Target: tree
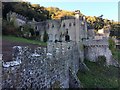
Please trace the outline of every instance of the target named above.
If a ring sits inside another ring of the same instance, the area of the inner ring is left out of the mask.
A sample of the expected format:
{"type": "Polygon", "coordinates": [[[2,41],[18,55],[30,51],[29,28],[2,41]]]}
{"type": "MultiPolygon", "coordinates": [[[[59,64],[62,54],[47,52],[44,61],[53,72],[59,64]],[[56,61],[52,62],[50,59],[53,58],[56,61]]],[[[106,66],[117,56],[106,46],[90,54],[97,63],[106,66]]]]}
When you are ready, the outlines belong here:
{"type": "Polygon", "coordinates": [[[102,16],[101,14],[101,17],[95,17],[94,15],[94,17],[88,16],[86,17],[87,21],[88,22],[90,27],[96,29],[96,30],[101,29],[104,27],[104,20],[101,18],[102,16]]]}
{"type": "Polygon", "coordinates": [[[71,11],[62,10],[56,7],[49,7],[45,9],[49,11],[49,17],[52,19],[61,19],[61,17],[69,16],[67,17],[71,16],[70,17],[74,16],[75,13],[71,11]]]}
{"type": "Polygon", "coordinates": [[[6,14],[11,11],[14,11],[14,7],[12,7],[18,3],[16,2],[3,2],[2,5],[3,10],[1,11],[3,12],[2,15],[4,19],[6,18],[6,14]]]}
{"type": "Polygon", "coordinates": [[[50,11],[46,10],[47,9],[42,6],[38,5],[33,5],[29,3],[25,2],[15,2],[17,3],[10,2],[12,3],[8,2],[4,2],[6,3],[3,3],[2,8],[3,6],[3,17],[6,18],[6,14],[11,11],[15,12],[22,15],[23,16],[28,17],[29,20],[32,20],[32,18],[35,18],[36,22],[37,21],[45,20],[51,18],[49,16],[49,12],[50,11]]]}
{"type": "Polygon", "coordinates": [[[5,35],[11,35],[18,36],[20,34],[18,28],[17,29],[14,25],[14,22],[13,21],[9,22],[10,21],[3,20],[2,30],[2,34],[5,35]],[[7,27],[6,28],[6,26],[7,26],[7,27]]]}
{"type": "Polygon", "coordinates": [[[115,24],[117,23],[111,25],[110,36],[116,36],[118,39],[120,36],[120,24],[115,24]]]}
{"type": "Polygon", "coordinates": [[[30,30],[29,30],[31,34],[31,36],[34,36],[35,34],[34,29],[30,28],[30,30]]]}
{"type": "Polygon", "coordinates": [[[47,42],[48,38],[48,34],[47,34],[46,30],[44,31],[43,40],[45,42],[47,42]]]}

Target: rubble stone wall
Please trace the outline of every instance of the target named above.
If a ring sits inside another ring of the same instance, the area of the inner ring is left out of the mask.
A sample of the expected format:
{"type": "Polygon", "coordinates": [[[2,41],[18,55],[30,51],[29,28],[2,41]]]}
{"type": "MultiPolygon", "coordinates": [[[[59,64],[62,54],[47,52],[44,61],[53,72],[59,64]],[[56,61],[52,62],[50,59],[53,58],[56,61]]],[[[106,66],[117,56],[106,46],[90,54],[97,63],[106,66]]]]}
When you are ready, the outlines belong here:
{"type": "MultiPolygon", "coordinates": [[[[75,43],[76,42],[71,42],[67,43],[51,43],[50,45],[52,49],[51,50],[51,51],[46,48],[43,48],[39,47],[34,50],[32,50],[28,47],[24,47],[16,46],[13,48],[13,60],[21,63],[17,64],[15,64],[11,62],[11,67],[9,64],[9,67],[3,67],[2,82],[2,88],[23,88],[27,89],[32,88],[47,88],[58,87],[63,88],[67,88],[71,87],[68,85],[70,84],[69,79],[69,72],[76,74],[79,68],[79,54],[78,49],[75,48],[77,47],[75,43]]],[[[8,66],[7,65],[4,61],[4,65],[8,66]]],[[[78,86],[80,86],[79,84],[78,86]]]]}

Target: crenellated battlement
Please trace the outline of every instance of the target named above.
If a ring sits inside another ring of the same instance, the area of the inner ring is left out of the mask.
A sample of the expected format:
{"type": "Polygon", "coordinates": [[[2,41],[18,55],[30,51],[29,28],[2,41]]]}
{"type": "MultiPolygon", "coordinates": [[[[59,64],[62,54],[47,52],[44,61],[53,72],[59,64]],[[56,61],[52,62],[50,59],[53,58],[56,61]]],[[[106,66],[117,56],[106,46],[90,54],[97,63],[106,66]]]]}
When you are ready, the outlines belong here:
{"type": "Polygon", "coordinates": [[[24,21],[25,21],[28,19],[22,15],[15,12],[11,12],[11,10],[7,15],[7,19],[13,20],[11,19],[16,18],[23,20],[24,21]]]}
{"type": "Polygon", "coordinates": [[[85,40],[83,41],[84,47],[85,58],[91,61],[92,61],[96,62],[98,58],[98,56],[105,56],[106,58],[106,64],[108,65],[112,65],[111,61],[112,63],[112,54],[109,48],[109,47],[108,39],[106,38],[102,38],[104,39],[91,39],[85,40]]]}
{"type": "Polygon", "coordinates": [[[92,39],[86,39],[88,40],[83,40],[83,44],[86,46],[90,46],[88,47],[92,46],[90,47],[95,46],[109,46],[108,40],[106,39],[98,39],[100,40],[92,39]]]}

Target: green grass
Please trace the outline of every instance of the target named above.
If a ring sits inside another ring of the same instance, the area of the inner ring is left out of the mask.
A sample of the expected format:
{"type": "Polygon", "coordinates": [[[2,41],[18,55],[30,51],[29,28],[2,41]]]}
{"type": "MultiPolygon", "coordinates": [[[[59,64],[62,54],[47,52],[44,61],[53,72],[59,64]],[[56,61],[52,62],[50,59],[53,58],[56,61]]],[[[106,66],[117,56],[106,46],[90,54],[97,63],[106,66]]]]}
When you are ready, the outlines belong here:
{"type": "Polygon", "coordinates": [[[7,40],[14,42],[19,42],[24,43],[35,44],[45,46],[47,46],[47,43],[35,40],[32,40],[19,37],[11,36],[2,36],[3,41],[4,39],[7,40]]]}
{"type": "Polygon", "coordinates": [[[108,41],[109,43],[109,49],[110,49],[115,60],[118,60],[120,63],[120,50],[119,50],[115,48],[116,46],[114,40],[111,38],[110,37],[108,41]]]}
{"type": "Polygon", "coordinates": [[[112,66],[106,67],[108,66],[99,65],[94,62],[92,62],[85,60],[85,64],[87,65],[90,70],[90,71],[83,72],[79,71],[77,75],[78,75],[78,77],[80,80],[83,86],[83,87],[88,88],[116,88],[120,87],[118,81],[119,83],[120,78],[118,78],[118,68],[112,66]]]}
{"type": "Polygon", "coordinates": [[[117,50],[112,51],[112,56],[113,54],[114,59],[118,60],[119,64],[120,62],[120,50],[119,50],[115,49],[117,50]]]}

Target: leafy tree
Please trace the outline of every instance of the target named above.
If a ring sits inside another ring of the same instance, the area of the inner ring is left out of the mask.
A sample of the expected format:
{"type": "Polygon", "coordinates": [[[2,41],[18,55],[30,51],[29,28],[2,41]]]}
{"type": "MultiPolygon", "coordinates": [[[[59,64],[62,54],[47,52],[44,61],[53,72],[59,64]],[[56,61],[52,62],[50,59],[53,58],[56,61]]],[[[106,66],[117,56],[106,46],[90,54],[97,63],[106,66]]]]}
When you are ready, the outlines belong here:
{"type": "Polygon", "coordinates": [[[49,11],[49,17],[52,19],[61,19],[61,17],[70,16],[74,16],[75,13],[71,11],[62,10],[56,7],[49,7],[45,9],[49,11]]]}
{"type": "Polygon", "coordinates": [[[117,36],[115,37],[120,38],[120,24],[113,24],[111,25],[110,36],[117,36]]]}
{"type": "Polygon", "coordinates": [[[111,38],[109,38],[109,48],[113,53],[115,50],[115,43],[113,39],[111,38]]]}
{"type": "Polygon", "coordinates": [[[46,30],[44,31],[43,40],[45,42],[47,42],[48,38],[48,34],[47,34],[46,30]]]}
{"type": "Polygon", "coordinates": [[[35,34],[34,29],[30,28],[30,30],[29,30],[31,34],[31,36],[34,36],[35,34]]]}
{"type": "Polygon", "coordinates": [[[101,66],[105,65],[106,61],[106,57],[101,55],[102,56],[98,56],[97,61],[96,63],[101,66]]]}
{"type": "Polygon", "coordinates": [[[104,26],[104,20],[103,19],[99,17],[95,17],[94,15],[94,17],[88,16],[86,18],[88,23],[89,23],[90,28],[92,28],[97,29],[95,30],[102,29],[104,26]]]}
{"type": "Polygon", "coordinates": [[[14,25],[14,22],[13,21],[9,22],[10,21],[3,20],[2,30],[2,34],[5,35],[10,35],[19,36],[20,32],[19,33],[18,27],[17,29],[14,25]],[[7,27],[6,28],[6,26],[7,26],[7,27]]]}
{"type": "Polygon", "coordinates": [[[14,9],[13,5],[16,5],[18,3],[16,2],[2,2],[2,7],[3,11],[2,9],[2,15],[5,20],[6,18],[6,14],[10,11],[14,11],[14,9]]]}
{"type": "Polygon", "coordinates": [[[50,18],[49,15],[49,11],[46,10],[43,6],[37,5],[33,5],[29,3],[25,2],[18,2],[14,3],[6,2],[7,3],[3,3],[3,17],[6,18],[6,14],[10,11],[12,11],[22,15],[26,17],[28,17],[29,20],[32,20],[32,18],[35,18],[36,22],[37,21],[45,20],[50,18]]]}

